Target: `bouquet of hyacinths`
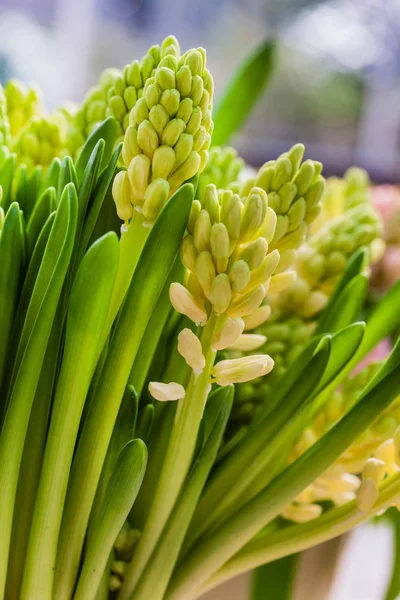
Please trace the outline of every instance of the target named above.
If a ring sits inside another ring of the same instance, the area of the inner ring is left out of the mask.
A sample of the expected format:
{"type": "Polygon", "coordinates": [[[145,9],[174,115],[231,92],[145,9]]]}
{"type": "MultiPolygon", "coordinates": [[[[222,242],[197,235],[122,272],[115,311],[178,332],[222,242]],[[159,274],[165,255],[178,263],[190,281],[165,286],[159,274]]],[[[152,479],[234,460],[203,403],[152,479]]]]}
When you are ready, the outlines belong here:
{"type": "MultiPolygon", "coordinates": [[[[396,344],[378,361],[355,375],[353,371],[375,346],[399,329],[400,285],[394,285],[371,312],[365,308],[369,267],[382,250],[380,219],[369,202],[367,175],[351,169],[341,181],[324,182],[321,162],[305,159],[301,143],[261,167],[250,180],[242,175],[243,162],[232,149],[213,145],[213,82],[202,47],[183,52],[172,35],[122,71],[108,69],[80,107],[65,106],[47,115],[36,91],[12,80],[1,93],[0,389],[0,598],[29,600],[78,599],[191,600],[232,576],[332,538],[400,501],[399,442],[400,349],[396,344]]],[[[242,65],[219,102],[214,116],[216,141],[224,144],[246,117],[268,78],[272,45],[264,44],[242,65]]]]}

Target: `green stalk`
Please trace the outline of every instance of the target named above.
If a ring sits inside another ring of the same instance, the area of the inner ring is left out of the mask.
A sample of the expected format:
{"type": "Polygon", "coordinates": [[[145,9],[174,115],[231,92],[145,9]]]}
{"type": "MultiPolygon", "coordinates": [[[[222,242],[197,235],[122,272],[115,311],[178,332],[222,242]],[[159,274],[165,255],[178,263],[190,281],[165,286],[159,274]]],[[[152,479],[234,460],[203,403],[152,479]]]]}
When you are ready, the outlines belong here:
{"type": "Polygon", "coordinates": [[[234,555],[273,519],[306,487],[328,467],[376,418],[396,397],[400,390],[399,344],[397,345],[386,363],[381,370],[386,375],[381,378],[377,375],[377,385],[369,390],[355,406],[344,416],[342,420],[329,431],[306,452],[274,479],[269,486],[255,497],[230,520],[198,545],[176,573],[166,597],[167,600],[186,600],[201,588],[205,581],[234,555]]]}
{"type": "Polygon", "coordinates": [[[21,337],[25,337],[24,343],[19,353],[19,359],[16,365],[16,376],[0,438],[0,597],[4,596],[11,533],[19,471],[32,406],[51,329],[72,253],[75,234],[77,211],[77,200],[75,191],[72,187],[67,189],[61,200],[34,288],[21,337]]]}
{"type": "Polygon", "coordinates": [[[151,556],[171,513],[191,464],[210,383],[212,370],[216,355],[211,343],[217,321],[217,317],[213,311],[202,332],[200,339],[206,364],[201,374],[196,375],[192,372],[186,391],[185,398],[179,401],[174,423],[164,462],[151,508],[133,560],[128,567],[119,596],[119,600],[127,600],[131,597],[140,578],[151,556]]]}
{"type": "Polygon", "coordinates": [[[392,569],[392,573],[385,595],[385,600],[395,600],[399,597],[400,589],[400,515],[397,507],[392,507],[385,516],[389,517],[392,527],[393,550],[392,569]]]}
{"type": "Polygon", "coordinates": [[[142,440],[136,439],[125,445],[119,456],[107,487],[100,518],[98,526],[88,546],[87,552],[74,596],[74,600],[94,600],[115,541],[126,519],[138,493],[145,473],[147,458],[147,449],[142,440]]]}
{"type": "Polygon", "coordinates": [[[380,493],[377,501],[369,512],[365,513],[358,509],[356,499],[339,507],[329,510],[320,517],[306,523],[298,524],[264,535],[258,536],[248,543],[202,586],[199,595],[236,576],[270,562],[300,552],[341,535],[352,529],[358,524],[368,520],[374,515],[390,507],[394,499],[400,492],[400,474],[396,474],[382,483],[379,487],[380,493]]]}
{"type": "Polygon", "coordinates": [[[180,247],[193,198],[193,186],[184,184],[166,205],[152,228],[115,327],[110,343],[108,356],[84,424],[72,466],[59,541],[54,594],[57,600],[69,599],[73,591],[93,502],[112,433],[129,375],[147,325],[180,247]]]}
{"type": "Polygon", "coordinates": [[[59,530],[61,521],[70,468],[83,407],[95,366],[101,334],[108,308],[116,272],[118,257],[118,242],[115,234],[110,233],[92,246],[83,260],[77,273],[71,293],[67,321],[66,338],[62,364],[55,397],[39,485],[31,527],[22,587],[20,599],[38,598],[51,600],[59,530]]]}

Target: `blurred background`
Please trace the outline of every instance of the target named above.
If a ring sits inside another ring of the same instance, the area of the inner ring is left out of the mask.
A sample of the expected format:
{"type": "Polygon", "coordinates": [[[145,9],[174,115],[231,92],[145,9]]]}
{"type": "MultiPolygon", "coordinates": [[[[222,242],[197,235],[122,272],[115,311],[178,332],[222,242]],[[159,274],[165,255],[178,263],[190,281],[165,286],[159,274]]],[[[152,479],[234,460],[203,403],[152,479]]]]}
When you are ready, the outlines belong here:
{"type": "MultiPolygon", "coordinates": [[[[3,84],[9,77],[17,77],[28,83],[37,83],[42,89],[47,107],[52,110],[66,100],[80,102],[88,88],[96,83],[102,70],[108,66],[122,67],[134,58],[140,58],[150,45],[161,42],[167,34],[177,35],[183,49],[200,45],[207,48],[209,67],[215,79],[217,96],[242,60],[264,39],[273,38],[277,41],[276,60],[271,81],[251,117],[232,143],[250,164],[256,166],[276,156],[297,141],[305,142],[308,155],[323,162],[325,175],[341,175],[352,163],[367,168],[374,183],[399,182],[400,168],[400,0],[394,0],[15,0],[0,0],[0,80],[3,84]]],[[[340,567],[329,600],[377,600],[382,597],[390,566],[390,531],[383,525],[367,525],[352,534],[340,556],[340,567]]],[[[313,556],[304,594],[299,590],[298,599],[325,600],[326,594],[318,591],[311,597],[313,575],[317,564],[320,572],[329,571],[331,556],[317,549],[313,556]]],[[[248,578],[242,577],[223,592],[219,589],[207,596],[207,600],[241,600],[248,597],[248,578]]]]}
{"type": "Polygon", "coordinates": [[[55,107],[66,99],[80,102],[88,88],[96,82],[101,71],[108,66],[122,66],[135,58],[140,58],[151,44],[158,43],[169,33],[175,33],[183,47],[202,45],[207,48],[209,65],[217,83],[216,92],[221,90],[240,61],[263,39],[274,36],[278,42],[274,73],[271,83],[249,122],[234,142],[241,153],[251,164],[258,165],[287,149],[289,145],[300,140],[306,144],[308,154],[324,162],[326,174],[340,174],[353,163],[367,168],[375,182],[397,181],[400,145],[400,0],[190,0],[26,0],[0,0],[0,79],[3,83],[10,75],[41,85],[49,109],[55,107]]]}

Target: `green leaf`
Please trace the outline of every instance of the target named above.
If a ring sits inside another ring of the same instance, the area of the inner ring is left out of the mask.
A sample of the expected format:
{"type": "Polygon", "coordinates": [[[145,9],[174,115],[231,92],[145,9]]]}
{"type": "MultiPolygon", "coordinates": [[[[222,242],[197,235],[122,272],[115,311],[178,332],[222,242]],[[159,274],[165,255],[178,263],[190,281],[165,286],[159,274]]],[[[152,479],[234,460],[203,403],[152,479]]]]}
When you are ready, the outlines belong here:
{"type": "Polygon", "coordinates": [[[136,436],[146,442],[151,433],[154,417],[154,406],[151,404],[147,404],[139,413],[136,434],[136,436]]]}
{"type": "Polygon", "coordinates": [[[40,197],[35,205],[27,224],[27,243],[28,255],[31,255],[35,246],[36,242],[43,227],[49,216],[56,208],[56,189],[50,186],[40,197]]]}
{"type": "Polygon", "coordinates": [[[131,369],[147,326],[179,249],[186,225],[193,199],[193,187],[186,183],[166,204],[150,232],[139,261],[111,338],[108,355],[87,417],[83,428],[72,468],[59,544],[58,563],[56,569],[55,596],[61,598],[72,590],[81,555],[83,543],[94,497],[114,425],[131,369]]]}
{"type": "Polygon", "coordinates": [[[61,169],[61,162],[59,158],[55,157],[50,164],[40,184],[39,193],[40,195],[44,192],[50,187],[57,189],[58,185],[59,177],[61,169]]]}
{"type": "Polygon", "coordinates": [[[267,596],[276,600],[291,600],[298,565],[299,555],[293,554],[262,566],[253,571],[252,577],[251,596],[251,600],[266,600],[267,596]]]}
{"type": "Polygon", "coordinates": [[[88,546],[74,597],[75,600],[95,600],[97,590],[100,584],[104,570],[115,541],[126,519],[139,491],[145,472],[147,460],[147,450],[145,444],[140,440],[136,439],[128,443],[121,452],[107,487],[99,525],[88,546]]]}
{"type": "Polygon", "coordinates": [[[12,184],[16,166],[16,154],[11,154],[0,164],[0,184],[2,188],[3,192],[2,200],[1,201],[1,205],[5,211],[7,211],[12,201],[12,184]]]}
{"type": "Polygon", "coordinates": [[[9,394],[9,402],[0,438],[0,487],[2,491],[0,498],[0,597],[4,594],[11,531],[19,469],[31,410],[52,325],[71,256],[75,235],[77,212],[77,201],[75,189],[67,187],[61,199],[29,304],[19,343],[12,380],[13,386],[9,394]]]}
{"type": "Polygon", "coordinates": [[[101,138],[105,143],[105,147],[100,168],[101,173],[108,165],[113,152],[117,133],[116,121],[114,117],[111,116],[106,119],[90,134],[80,152],[75,165],[77,179],[79,187],[82,183],[86,167],[93,150],[101,138]]]}
{"type": "Polygon", "coordinates": [[[66,186],[70,184],[74,185],[76,190],[79,189],[78,185],[76,172],[74,164],[70,156],[66,156],[62,161],[59,173],[57,189],[57,197],[61,198],[64,190],[66,186]]]}
{"type": "MultiPolygon", "coordinates": [[[[7,211],[0,239],[0,333],[0,391],[2,387],[3,378],[11,340],[11,334],[25,271],[25,235],[23,219],[17,203],[13,203],[7,211]]],[[[0,404],[0,430],[2,413],[5,407],[3,400],[6,394],[4,390],[0,404]]]]}
{"type": "Polygon", "coordinates": [[[22,597],[33,597],[39,594],[46,595],[52,591],[58,537],[69,473],[71,465],[84,403],[95,368],[102,331],[108,310],[117,269],[119,245],[117,237],[114,233],[110,233],[99,240],[89,249],[78,270],[72,287],[67,318],[65,343],[60,373],[56,389],[39,486],[37,494],[30,535],[22,589],[22,597]]]}
{"type": "Polygon", "coordinates": [[[396,600],[400,594],[400,514],[397,508],[393,507],[386,512],[385,517],[388,519],[392,526],[393,552],[391,576],[387,587],[384,600],[396,600]]]}
{"type": "Polygon", "coordinates": [[[137,586],[134,593],[135,600],[162,600],[175,565],[187,530],[197,503],[208,476],[214,463],[231,410],[233,399],[233,385],[225,388],[219,388],[208,401],[205,409],[204,418],[206,422],[204,444],[189,473],[184,486],[154,553],[137,586]]]}
{"type": "Polygon", "coordinates": [[[354,277],[344,288],[337,297],[335,301],[330,307],[328,312],[324,312],[321,319],[318,322],[315,334],[326,332],[333,333],[353,323],[359,316],[364,305],[368,287],[368,277],[362,273],[354,277]]]}
{"type": "Polygon", "coordinates": [[[216,107],[213,112],[214,129],[212,139],[212,145],[224,145],[240,129],[256,103],[269,80],[273,69],[274,51],[274,42],[266,40],[249,56],[245,60],[239,67],[228,84],[222,96],[217,102],[216,107]]]}

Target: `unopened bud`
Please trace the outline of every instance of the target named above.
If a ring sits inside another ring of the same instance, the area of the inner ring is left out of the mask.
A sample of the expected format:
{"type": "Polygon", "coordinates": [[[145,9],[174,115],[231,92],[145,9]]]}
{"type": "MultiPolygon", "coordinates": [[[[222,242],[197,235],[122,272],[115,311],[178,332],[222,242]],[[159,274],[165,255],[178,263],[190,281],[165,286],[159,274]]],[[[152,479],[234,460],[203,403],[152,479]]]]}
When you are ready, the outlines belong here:
{"type": "Polygon", "coordinates": [[[278,293],[288,288],[292,282],[296,280],[297,275],[295,271],[288,271],[274,275],[271,279],[269,287],[269,293],[273,294],[274,293],[278,293]]]}
{"type": "Polygon", "coordinates": [[[271,307],[268,305],[264,305],[255,310],[250,316],[244,317],[245,329],[246,331],[254,329],[258,327],[267,321],[270,316],[271,312],[271,307]]]}
{"type": "Polygon", "coordinates": [[[244,329],[244,321],[240,318],[236,318],[234,319],[228,318],[226,322],[221,329],[217,329],[212,339],[212,348],[215,350],[222,350],[230,346],[235,343],[242,333],[244,329]]]}
{"type": "Polygon", "coordinates": [[[324,308],[328,301],[328,298],[324,292],[316,290],[311,292],[305,304],[301,308],[301,315],[307,318],[314,316],[320,312],[324,308]]]}
{"type": "Polygon", "coordinates": [[[163,131],[162,136],[162,144],[165,144],[174,147],[178,140],[180,136],[184,131],[186,126],[185,122],[181,119],[174,119],[170,120],[163,131]]]}
{"type": "Polygon", "coordinates": [[[280,256],[278,251],[274,250],[265,257],[261,265],[250,273],[250,278],[248,286],[248,290],[253,289],[261,285],[266,285],[269,279],[273,274],[276,268],[279,263],[280,256]]]}
{"type": "Polygon", "coordinates": [[[190,234],[194,234],[195,225],[198,217],[199,216],[202,209],[201,206],[200,202],[198,200],[194,200],[192,204],[189,216],[187,228],[190,234]]]}
{"type": "Polygon", "coordinates": [[[142,152],[138,144],[137,139],[137,129],[133,126],[129,126],[125,133],[123,146],[122,150],[122,154],[123,160],[125,165],[128,166],[135,156],[136,156],[142,152]]]}
{"type": "Polygon", "coordinates": [[[282,516],[286,519],[299,523],[305,523],[317,518],[321,515],[322,511],[322,506],[318,504],[310,503],[295,503],[297,504],[292,504],[288,507],[282,512],[282,516]]]}
{"type": "Polygon", "coordinates": [[[373,507],[377,500],[379,495],[379,491],[377,485],[373,479],[369,478],[364,480],[363,480],[357,494],[357,505],[360,511],[366,513],[370,511],[373,507]]]}
{"type": "Polygon", "coordinates": [[[193,150],[188,157],[174,172],[169,178],[169,182],[172,189],[176,189],[185,181],[186,181],[198,173],[200,169],[200,157],[198,153],[193,150]]]}
{"type": "Polygon", "coordinates": [[[142,205],[147,187],[149,183],[149,177],[151,165],[151,161],[147,156],[140,154],[135,157],[129,164],[127,172],[131,187],[133,197],[133,201],[135,204],[142,205]]]}
{"type": "Polygon", "coordinates": [[[274,238],[277,221],[277,216],[274,210],[268,207],[266,216],[263,228],[261,232],[262,237],[264,237],[269,244],[274,238]]]}
{"type": "Polygon", "coordinates": [[[280,211],[285,214],[290,208],[297,194],[298,190],[296,185],[291,182],[287,182],[279,189],[280,205],[280,211]]]}
{"type": "Polygon", "coordinates": [[[271,371],[275,363],[269,355],[261,354],[263,355],[253,355],[240,358],[221,361],[214,366],[212,374],[215,378],[217,384],[223,387],[235,383],[243,383],[265,375],[271,371]]]}
{"type": "MultiPolygon", "coordinates": [[[[186,133],[190,134],[194,136],[199,129],[202,122],[202,110],[198,107],[193,107],[192,113],[188,122],[186,126],[186,133]]],[[[205,123],[204,128],[208,129],[205,123]]]]}
{"type": "Polygon", "coordinates": [[[235,350],[245,352],[255,351],[265,344],[266,340],[267,340],[266,336],[259,334],[242,334],[234,344],[229,347],[231,350],[235,350]]]}
{"type": "Polygon", "coordinates": [[[211,228],[210,241],[211,248],[218,274],[226,271],[228,265],[230,248],[230,243],[228,231],[223,223],[214,223],[211,228]]]}
{"type": "Polygon", "coordinates": [[[195,266],[195,273],[198,280],[201,286],[206,297],[210,298],[212,284],[216,275],[215,267],[210,252],[206,251],[201,251],[198,255],[196,259],[195,266]]]}
{"type": "Polygon", "coordinates": [[[203,204],[205,209],[209,213],[210,217],[212,223],[218,223],[219,221],[220,205],[219,207],[218,195],[216,187],[214,184],[210,184],[205,187],[203,195],[203,204]]]}
{"type": "Polygon", "coordinates": [[[229,234],[229,237],[232,242],[235,242],[239,239],[241,230],[241,214],[242,204],[238,195],[234,194],[229,196],[227,201],[223,205],[221,213],[221,220],[225,225],[229,234]]]}
{"type": "Polygon", "coordinates": [[[260,188],[253,188],[245,201],[242,217],[240,235],[242,242],[251,241],[262,225],[263,225],[267,212],[268,203],[265,191],[260,188]]]}
{"type": "Polygon", "coordinates": [[[187,124],[192,114],[193,107],[193,103],[191,99],[189,98],[183,98],[185,99],[181,101],[178,111],[177,116],[177,118],[182,119],[187,124]]]}
{"type": "Polygon", "coordinates": [[[211,223],[210,216],[206,210],[201,210],[196,220],[194,228],[194,242],[196,249],[200,252],[210,249],[211,223]]]}
{"type": "Polygon", "coordinates": [[[154,153],[152,160],[152,178],[153,180],[158,178],[167,179],[175,165],[175,154],[174,149],[166,145],[162,145],[157,148],[154,153]]]}
{"type": "Polygon", "coordinates": [[[160,138],[166,126],[169,121],[169,115],[166,109],[161,104],[157,104],[151,108],[149,115],[149,120],[160,138]]]}
{"type": "Polygon", "coordinates": [[[250,279],[250,269],[247,263],[243,260],[239,260],[234,263],[233,264],[229,271],[229,277],[231,282],[232,290],[233,294],[237,294],[242,292],[248,284],[250,279]]]}
{"type": "Polygon", "coordinates": [[[185,328],[178,334],[178,352],[182,355],[186,362],[194,371],[197,374],[201,373],[204,368],[206,362],[202,350],[201,342],[193,332],[189,329],[185,328]]]}
{"type": "Polygon", "coordinates": [[[294,182],[297,186],[299,195],[302,196],[306,193],[310,185],[315,174],[315,168],[312,160],[306,160],[301,166],[298,172],[295,177],[294,182]]]}
{"type": "Polygon", "coordinates": [[[304,145],[299,143],[299,144],[294,145],[287,153],[288,157],[292,164],[293,169],[292,170],[293,173],[296,173],[299,168],[304,155],[305,148],[304,145]]]}
{"type": "Polygon", "coordinates": [[[184,398],[185,394],[185,390],[182,385],[174,382],[169,383],[153,382],[149,382],[149,391],[152,397],[159,401],[175,401],[184,398]]]}
{"type": "Polygon", "coordinates": [[[288,211],[287,215],[289,219],[289,225],[288,230],[289,232],[293,231],[298,228],[303,221],[305,217],[306,213],[306,203],[304,198],[299,198],[288,211]]]}
{"type": "Polygon", "coordinates": [[[268,243],[263,237],[259,237],[253,242],[246,246],[240,255],[240,259],[245,261],[249,266],[250,270],[257,269],[262,263],[268,250],[268,243]]]}
{"type": "Polygon", "coordinates": [[[278,191],[284,184],[289,182],[292,172],[292,165],[289,159],[284,156],[280,156],[276,161],[274,168],[274,173],[273,178],[271,184],[271,190],[278,191]]]}
{"type": "Polygon", "coordinates": [[[181,259],[183,264],[189,271],[193,272],[195,269],[195,263],[198,253],[194,245],[193,236],[189,234],[183,240],[181,246],[181,259]]]}
{"type": "Polygon", "coordinates": [[[190,69],[187,65],[183,65],[178,71],[176,75],[176,82],[177,88],[181,94],[182,98],[187,98],[190,94],[192,83],[192,75],[190,69]]]}
{"type": "Polygon", "coordinates": [[[184,163],[191,153],[193,148],[193,136],[186,133],[182,133],[180,137],[174,148],[176,157],[176,161],[175,166],[178,167],[183,163],[184,163]]]}
{"type": "Polygon", "coordinates": [[[375,483],[379,483],[384,477],[386,473],[386,465],[382,460],[374,458],[369,458],[366,462],[363,468],[362,473],[362,480],[372,479],[375,483]]]}
{"type": "Polygon", "coordinates": [[[169,184],[163,179],[159,178],[154,180],[147,188],[144,197],[144,201],[142,209],[143,215],[147,222],[151,223],[155,221],[161,211],[161,210],[167,201],[169,192],[169,184]]]}
{"type": "Polygon", "coordinates": [[[228,311],[228,316],[232,318],[239,317],[243,317],[249,315],[260,306],[265,296],[265,287],[261,285],[247,294],[235,300],[230,307],[228,311]]]}
{"type": "Polygon", "coordinates": [[[209,299],[211,303],[216,314],[223,314],[228,308],[231,302],[232,292],[228,275],[223,272],[215,277],[212,283],[210,295],[209,299]]]}
{"type": "Polygon", "coordinates": [[[188,290],[182,285],[176,282],[171,284],[169,292],[171,302],[175,310],[181,314],[183,314],[197,324],[202,324],[206,322],[208,317],[205,309],[196,302],[188,290]]]}
{"type": "Polygon", "coordinates": [[[118,216],[122,221],[126,222],[130,220],[133,214],[133,209],[131,201],[131,192],[130,185],[126,171],[120,171],[115,177],[113,182],[112,193],[118,216]]]}

